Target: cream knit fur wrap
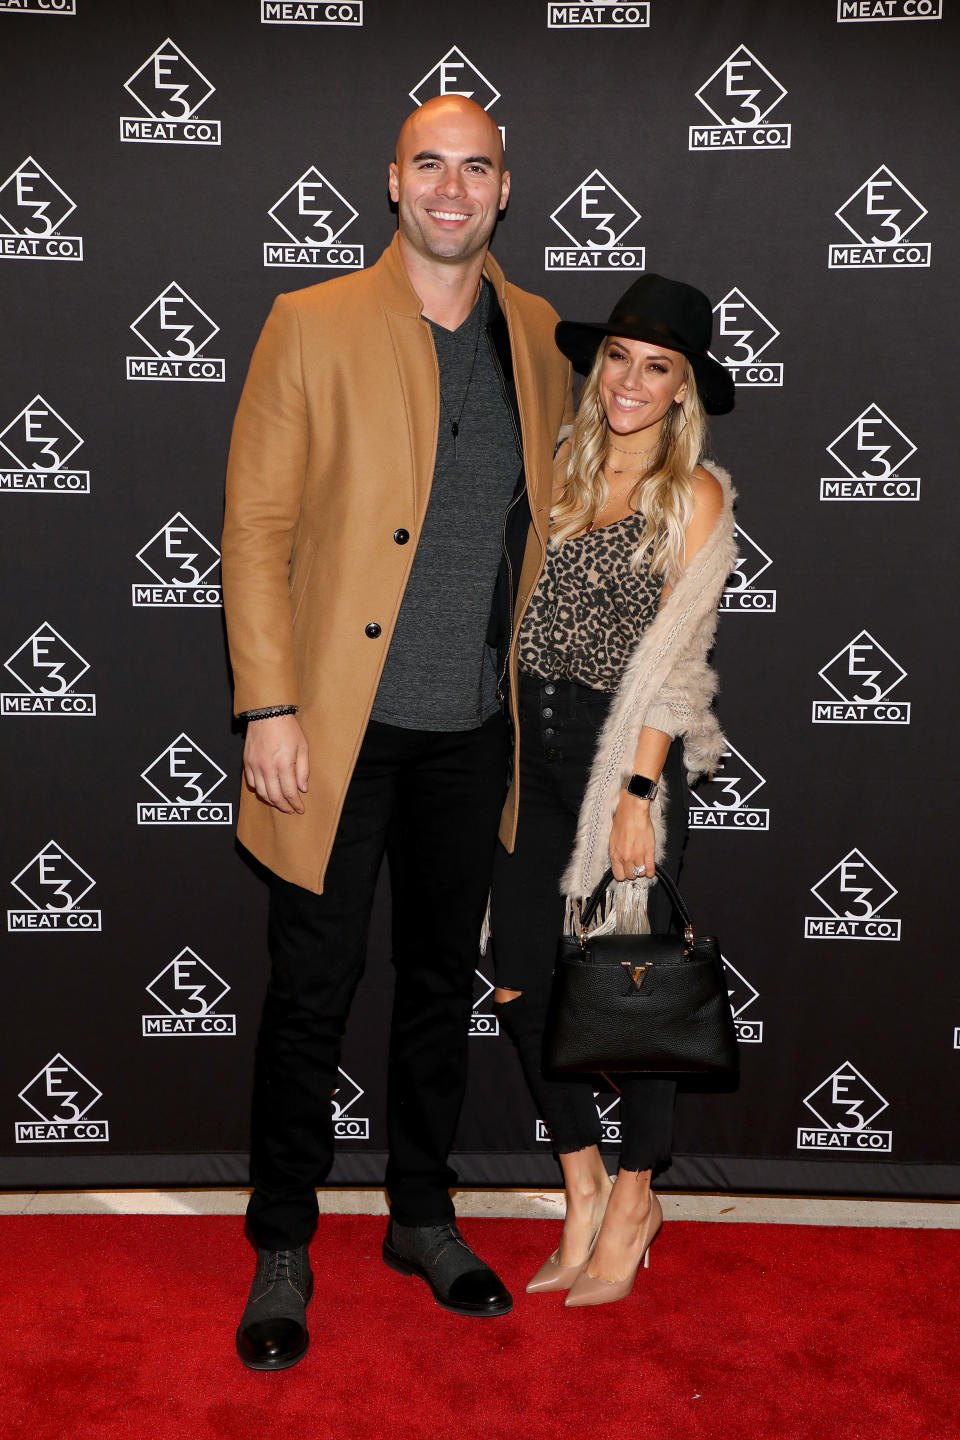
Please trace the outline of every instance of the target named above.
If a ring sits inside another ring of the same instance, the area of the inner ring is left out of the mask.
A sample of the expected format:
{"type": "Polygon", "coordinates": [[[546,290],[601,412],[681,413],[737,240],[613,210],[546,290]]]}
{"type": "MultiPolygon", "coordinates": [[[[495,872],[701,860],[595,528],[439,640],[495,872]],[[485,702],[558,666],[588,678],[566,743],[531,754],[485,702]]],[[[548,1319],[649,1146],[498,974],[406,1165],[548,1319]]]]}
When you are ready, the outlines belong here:
{"type": "MultiPolygon", "coordinates": [[[[711,706],[717,687],[717,677],[706,660],[715,636],[719,600],[736,561],[733,508],[735,493],[727,472],[710,462],[703,467],[716,477],[723,491],[723,507],[710,535],[681,574],[665,602],[630,657],[601,732],[578,821],[576,844],[560,886],[568,899],[568,923],[575,924],[579,902],[591,893],[609,865],[609,838],[620,790],[633,772],[633,756],[646,715],[656,709],[659,720],[669,710],[675,734],[684,737],[684,761],[690,783],[714,769],[724,749],[724,739],[711,706]]],[[[621,933],[645,933],[649,928],[645,910],[649,879],[616,885],[613,906],[603,928],[614,928],[621,933]]],[[[668,798],[663,787],[650,807],[658,856],[662,849],[668,798]]]]}

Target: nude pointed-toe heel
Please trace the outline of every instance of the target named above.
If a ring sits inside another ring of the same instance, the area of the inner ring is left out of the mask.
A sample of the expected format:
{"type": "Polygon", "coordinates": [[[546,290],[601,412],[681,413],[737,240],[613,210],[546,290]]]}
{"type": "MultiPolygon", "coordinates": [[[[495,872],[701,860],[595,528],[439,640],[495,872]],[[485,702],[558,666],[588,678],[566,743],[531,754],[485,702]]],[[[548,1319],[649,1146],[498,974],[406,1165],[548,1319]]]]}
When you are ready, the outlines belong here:
{"type": "Polygon", "coordinates": [[[642,1263],[648,1269],[650,1248],[663,1223],[662,1207],[657,1196],[651,1192],[651,1203],[644,1230],[640,1252],[630,1272],[623,1280],[609,1281],[590,1275],[585,1264],[571,1287],[564,1303],[568,1307],[613,1303],[628,1297],[634,1286],[637,1273],[642,1263]]]}
{"type": "Polygon", "coordinates": [[[543,1263],[525,1287],[527,1293],[542,1293],[569,1290],[577,1277],[581,1272],[586,1261],[578,1265],[566,1266],[561,1265],[558,1260],[559,1250],[557,1250],[543,1263]]]}

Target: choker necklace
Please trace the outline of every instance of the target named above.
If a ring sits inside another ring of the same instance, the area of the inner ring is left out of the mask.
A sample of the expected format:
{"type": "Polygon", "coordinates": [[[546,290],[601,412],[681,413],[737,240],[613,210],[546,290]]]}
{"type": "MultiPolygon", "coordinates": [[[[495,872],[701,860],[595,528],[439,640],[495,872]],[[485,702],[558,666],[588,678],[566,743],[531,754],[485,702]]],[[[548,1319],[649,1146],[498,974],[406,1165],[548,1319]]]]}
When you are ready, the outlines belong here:
{"type": "Polygon", "coordinates": [[[633,450],[615,445],[608,435],[607,444],[609,448],[615,450],[619,453],[635,456],[648,456],[653,454],[657,448],[657,444],[642,450],[633,450]]]}

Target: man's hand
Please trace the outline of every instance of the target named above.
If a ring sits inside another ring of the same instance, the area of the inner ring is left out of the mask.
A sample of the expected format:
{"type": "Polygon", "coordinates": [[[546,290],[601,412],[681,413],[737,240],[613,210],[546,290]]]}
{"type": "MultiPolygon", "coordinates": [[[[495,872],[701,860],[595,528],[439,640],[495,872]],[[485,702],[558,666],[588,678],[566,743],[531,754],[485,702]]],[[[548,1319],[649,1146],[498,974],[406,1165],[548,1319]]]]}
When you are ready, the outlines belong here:
{"type": "Polygon", "coordinates": [[[243,755],[244,774],[247,784],[260,799],[287,814],[304,814],[304,804],[299,796],[308,790],[309,765],[307,741],[295,714],[272,717],[248,722],[243,755]]]}

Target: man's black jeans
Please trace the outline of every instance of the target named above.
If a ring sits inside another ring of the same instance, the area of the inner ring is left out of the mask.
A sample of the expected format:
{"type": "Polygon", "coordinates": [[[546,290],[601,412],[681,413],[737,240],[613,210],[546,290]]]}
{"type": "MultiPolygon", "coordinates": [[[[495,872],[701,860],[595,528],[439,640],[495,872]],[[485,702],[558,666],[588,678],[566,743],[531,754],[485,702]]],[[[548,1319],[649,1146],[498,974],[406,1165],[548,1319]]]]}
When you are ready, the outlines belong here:
{"type": "Polygon", "coordinates": [[[477,729],[463,732],[416,732],[370,721],[347,793],[321,896],[274,876],[271,891],[269,930],[271,973],[258,1039],[254,1087],[251,1175],[254,1190],[246,1216],[256,1244],[275,1250],[308,1243],[318,1218],[315,1188],[327,1179],[333,1160],[332,1096],[347,1014],[364,966],[371,905],[383,853],[388,857],[393,903],[393,963],[396,979],[389,1049],[387,1101],[389,1158],[386,1177],[393,1216],[403,1224],[442,1223],[454,1215],[448,1191],[457,1178],[447,1164],[465,1089],[469,1019],[481,927],[488,896],[497,829],[506,788],[509,745],[504,719],[498,714],[477,729]]]}

